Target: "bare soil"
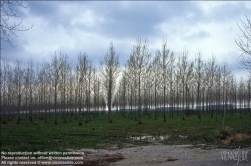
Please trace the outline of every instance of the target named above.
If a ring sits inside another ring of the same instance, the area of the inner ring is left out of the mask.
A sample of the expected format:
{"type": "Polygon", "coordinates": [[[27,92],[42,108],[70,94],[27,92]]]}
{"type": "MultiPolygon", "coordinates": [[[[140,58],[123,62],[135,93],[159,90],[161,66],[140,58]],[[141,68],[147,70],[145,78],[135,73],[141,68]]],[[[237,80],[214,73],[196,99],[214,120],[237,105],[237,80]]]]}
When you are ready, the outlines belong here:
{"type": "MultiPolygon", "coordinates": [[[[83,160],[83,164],[74,166],[138,166],[177,166],[234,166],[251,166],[251,147],[243,149],[238,148],[234,149],[222,149],[203,145],[203,144],[195,146],[191,145],[168,145],[156,144],[144,146],[135,146],[128,144],[126,148],[120,149],[117,146],[111,145],[109,149],[81,149],[77,151],[79,151],[84,152],[83,160]],[[233,160],[228,158],[222,159],[222,154],[223,152],[227,153],[231,152],[238,153],[239,159],[233,160]],[[244,161],[242,155],[244,151],[248,155],[244,157],[244,161]]],[[[77,150],[69,149],[67,150],[73,151],[77,150]]],[[[72,166],[74,165],[66,165],[68,166],[72,166]]]]}
{"type": "Polygon", "coordinates": [[[251,147],[243,149],[225,149],[211,148],[207,149],[203,148],[204,145],[197,147],[190,145],[162,145],[158,145],[138,146],[134,147],[130,147],[119,149],[113,148],[109,150],[101,149],[96,150],[92,149],[82,149],[79,151],[85,151],[85,165],[96,165],[119,166],[141,166],[139,165],[148,166],[158,165],[163,166],[183,166],[181,165],[190,166],[205,166],[209,165],[220,166],[234,166],[238,165],[243,166],[251,166],[251,147]],[[241,161],[241,156],[239,160],[222,160],[222,155],[221,155],[223,151],[235,151],[235,152],[239,151],[239,154],[244,151],[248,151],[247,160],[241,161]]]}

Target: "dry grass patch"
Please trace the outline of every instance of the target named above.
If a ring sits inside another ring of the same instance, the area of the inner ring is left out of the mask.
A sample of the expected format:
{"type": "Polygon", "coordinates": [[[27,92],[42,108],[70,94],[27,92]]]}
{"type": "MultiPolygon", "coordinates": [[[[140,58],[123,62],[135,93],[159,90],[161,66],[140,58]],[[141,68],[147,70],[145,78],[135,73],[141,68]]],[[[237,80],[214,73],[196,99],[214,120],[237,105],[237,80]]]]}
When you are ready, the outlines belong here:
{"type": "Polygon", "coordinates": [[[251,135],[249,134],[243,133],[240,133],[226,137],[226,139],[222,140],[223,144],[230,144],[232,140],[233,141],[238,141],[236,142],[242,141],[247,139],[251,139],[251,135]]]}
{"type": "Polygon", "coordinates": [[[179,159],[172,157],[168,157],[166,161],[175,161],[179,159]]]}
{"type": "Polygon", "coordinates": [[[121,160],[126,158],[121,154],[119,154],[109,155],[108,154],[101,156],[97,157],[94,159],[88,159],[81,161],[84,163],[80,165],[75,165],[78,166],[103,166],[107,165],[112,162],[120,161],[121,160]]]}

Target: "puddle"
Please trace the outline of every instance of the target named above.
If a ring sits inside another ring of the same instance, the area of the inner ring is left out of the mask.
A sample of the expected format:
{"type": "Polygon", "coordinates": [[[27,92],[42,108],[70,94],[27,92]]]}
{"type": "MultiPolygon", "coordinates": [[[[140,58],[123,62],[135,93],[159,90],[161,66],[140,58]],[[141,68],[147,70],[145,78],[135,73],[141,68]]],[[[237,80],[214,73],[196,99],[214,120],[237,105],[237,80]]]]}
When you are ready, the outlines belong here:
{"type": "MultiPolygon", "coordinates": [[[[141,136],[129,137],[129,139],[139,141],[143,140],[141,141],[162,141],[167,140],[172,136],[168,135],[165,135],[161,136],[141,136]]],[[[188,136],[177,135],[180,137],[178,138],[186,139],[188,136]]]]}
{"type": "Polygon", "coordinates": [[[188,137],[186,136],[179,135],[179,139],[180,138],[184,139],[188,137]]]}
{"type": "Polygon", "coordinates": [[[169,135],[166,135],[162,136],[143,136],[133,137],[129,137],[129,139],[140,141],[140,140],[155,141],[161,141],[169,139],[171,137],[169,135]]]}

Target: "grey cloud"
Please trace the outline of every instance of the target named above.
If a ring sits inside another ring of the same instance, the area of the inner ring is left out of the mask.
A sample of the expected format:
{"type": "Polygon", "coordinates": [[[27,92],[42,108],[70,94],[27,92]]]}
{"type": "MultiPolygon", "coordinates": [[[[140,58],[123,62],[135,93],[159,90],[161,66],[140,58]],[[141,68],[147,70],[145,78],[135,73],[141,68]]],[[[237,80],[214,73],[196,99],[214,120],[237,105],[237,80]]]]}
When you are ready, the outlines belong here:
{"type": "Polygon", "coordinates": [[[219,22],[223,22],[227,20],[238,20],[240,16],[245,15],[243,14],[250,15],[251,15],[251,11],[250,9],[246,7],[244,2],[240,2],[235,4],[228,3],[217,6],[212,9],[213,11],[208,17],[202,10],[201,13],[203,15],[203,19],[200,21],[207,22],[212,21],[219,22]]]}
{"type": "Polygon", "coordinates": [[[156,27],[159,23],[169,20],[174,17],[183,17],[190,13],[195,13],[195,17],[189,20],[189,25],[199,20],[200,12],[201,12],[196,5],[192,2],[130,2],[126,5],[121,2],[75,2],[51,2],[45,1],[39,2],[34,1],[28,3],[31,16],[42,17],[49,22],[48,28],[53,29],[57,28],[60,25],[66,29],[71,33],[71,29],[76,29],[91,33],[98,33],[99,35],[114,38],[135,38],[138,36],[148,37],[151,36],[163,36],[156,27]],[[104,22],[96,22],[96,27],[88,27],[88,25],[82,24],[72,27],[71,22],[73,18],[77,18],[81,12],[84,12],[85,9],[88,9],[95,13],[98,16],[104,18],[104,22]],[[73,6],[76,5],[83,11],[75,11],[73,10],[69,12],[63,11],[61,8],[65,5],[73,6]]]}
{"type": "MultiPolygon", "coordinates": [[[[97,26],[94,30],[100,35],[115,38],[135,38],[138,36],[148,37],[151,36],[163,36],[156,27],[159,23],[166,21],[171,20],[172,17],[183,17],[191,12],[194,13],[201,11],[192,3],[186,2],[180,3],[182,2],[131,2],[126,5],[120,2],[96,2],[94,3],[89,3],[88,7],[99,16],[104,18],[104,22],[97,24],[97,26]]],[[[78,28],[85,30],[85,25],[83,25],[78,28]]],[[[195,19],[190,21],[191,25],[198,17],[195,17],[195,19]]]]}
{"type": "MultiPolygon", "coordinates": [[[[212,16],[207,16],[197,4],[196,2],[172,2],[168,1],[146,2],[125,2],[127,3],[112,1],[114,2],[88,1],[76,1],[72,2],[60,1],[53,2],[45,1],[28,1],[28,9],[29,13],[24,17],[38,17],[48,21],[47,30],[44,30],[55,32],[59,26],[63,27],[67,33],[84,32],[91,34],[95,34],[114,42],[115,49],[120,57],[121,63],[124,63],[132,50],[125,50],[133,48],[129,43],[119,44],[115,43],[116,39],[131,39],[134,41],[138,36],[148,38],[151,43],[151,38],[159,38],[159,40],[168,36],[155,27],[164,22],[168,22],[170,29],[170,34],[183,35],[178,32],[183,32],[183,28],[176,25],[185,25],[187,26],[194,25],[200,22],[222,21],[225,19],[238,19],[242,12],[249,14],[251,13],[242,3],[235,5],[226,4],[214,10],[212,16]],[[96,17],[105,19],[103,21],[95,22],[95,25],[91,27],[85,24],[71,25],[72,19],[80,16],[78,15],[88,9],[92,11],[96,17]],[[73,10],[67,11],[63,10],[63,7],[67,6],[73,10]],[[193,14],[192,17],[187,18],[188,14],[193,14]],[[178,22],[172,22],[174,17],[178,22]]],[[[109,46],[110,45],[100,47],[99,41],[87,41],[90,43],[94,43],[96,47],[81,47],[81,43],[77,44],[76,48],[70,49],[66,47],[61,47],[57,50],[52,50],[46,55],[26,55],[25,49],[25,42],[18,38],[13,38],[14,42],[20,45],[16,48],[11,48],[6,45],[4,45],[3,53],[10,57],[12,60],[19,58],[27,59],[33,56],[36,59],[42,59],[46,56],[50,56],[54,52],[64,52],[73,59],[76,59],[80,51],[82,52],[86,52],[89,57],[93,59],[93,63],[98,64],[100,60],[98,59],[105,53],[109,46]]],[[[204,31],[199,31],[183,38],[190,41],[203,39],[209,37],[211,33],[204,31]]],[[[33,38],[36,38],[44,34],[41,32],[36,32],[39,34],[33,38]]],[[[28,31],[23,33],[30,33],[28,31]]]]}
{"type": "Polygon", "coordinates": [[[28,7],[30,14],[30,15],[34,16],[45,17],[52,17],[58,13],[59,12],[58,10],[59,2],[47,1],[29,1],[28,3],[28,7]]]}
{"type": "Polygon", "coordinates": [[[108,16],[108,20],[112,20],[102,29],[105,34],[110,34],[111,36],[122,37],[134,37],[141,36],[145,37],[157,35],[162,36],[156,27],[159,23],[170,20],[173,16],[178,17],[185,13],[188,13],[189,11],[195,9],[191,3],[186,3],[181,5],[180,3],[162,2],[151,2],[144,4],[143,2],[132,6],[126,10],[121,10],[119,7],[111,12],[108,16]]]}
{"type": "Polygon", "coordinates": [[[185,37],[185,39],[192,41],[195,40],[201,40],[207,38],[211,36],[210,33],[211,32],[203,31],[199,31],[197,32],[196,32],[190,35],[185,37]]]}
{"type": "Polygon", "coordinates": [[[27,44],[27,41],[20,38],[21,37],[10,36],[10,39],[15,47],[13,47],[7,42],[2,42],[1,40],[1,45],[2,49],[1,52],[2,58],[7,59],[10,61],[21,60],[25,58],[24,51],[25,53],[25,44],[27,44]]]}
{"type": "Polygon", "coordinates": [[[43,18],[48,24],[48,28],[52,29],[56,29],[60,26],[64,27],[66,28],[70,26],[70,22],[73,16],[75,11],[71,11],[69,12],[61,9],[62,6],[65,5],[69,4],[70,6],[70,3],[65,1],[29,1],[28,5],[29,7],[29,17],[34,17],[43,18]]]}

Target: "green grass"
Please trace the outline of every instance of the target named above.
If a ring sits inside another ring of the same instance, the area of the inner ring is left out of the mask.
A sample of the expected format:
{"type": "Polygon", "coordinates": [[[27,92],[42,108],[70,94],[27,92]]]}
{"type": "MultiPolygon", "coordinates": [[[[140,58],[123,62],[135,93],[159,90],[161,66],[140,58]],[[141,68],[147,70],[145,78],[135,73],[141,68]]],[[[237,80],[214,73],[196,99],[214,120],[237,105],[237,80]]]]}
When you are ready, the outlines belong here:
{"type": "MultiPolygon", "coordinates": [[[[108,123],[107,114],[100,115],[88,123],[85,123],[81,126],[78,125],[79,121],[72,118],[71,122],[67,118],[67,123],[63,123],[63,119],[58,118],[58,125],[54,125],[54,117],[48,118],[47,122],[36,118],[37,125],[35,125],[23,117],[20,124],[16,124],[16,118],[13,119],[5,124],[1,124],[1,151],[66,151],[66,149],[97,148],[109,148],[110,145],[116,145],[119,147],[123,147],[129,144],[140,145],[146,145],[152,143],[148,141],[136,141],[128,138],[131,136],[136,136],[151,135],[153,136],[168,135],[172,136],[168,139],[161,142],[164,144],[195,144],[202,143],[218,145],[223,145],[221,140],[225,138],[228,135],[233,135],[239,133],[247,133],[251,136],[251,117],[248,115],[244,115],[241,120],[238,112],[232,116],[227,114],[225,123],[226,127],[226,133],[219,132],[221,131],[222,116],[218,115],[218,119],[216,122],[216,118],[211,118],[210,115],[202,114],[202,120],[200,121],[196,115],[186,116],[186,120],[182,120],[181,116],[175,116],[172,119],[167,113],[167,121],[163,123],[163,117],[159,116],[155,121],[154,117],[143,116],[142,119],[143,124],[139,124],[133,119],[129,119],[127,114],[125,118],[118,114],[113,114],[113,123],[108,123]],[[180,138],[178,135],[187,136],[187,138],[180,138]]],[[[248,140],[232,141],[230,144],[234,146],[251,146],[251,139],[246,139],[248,140]]]]}

